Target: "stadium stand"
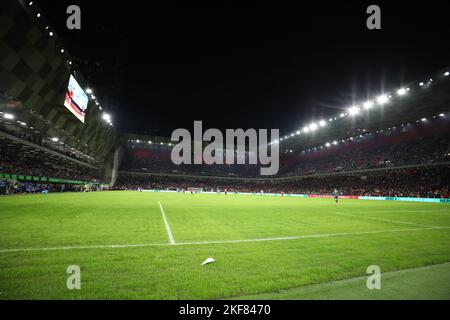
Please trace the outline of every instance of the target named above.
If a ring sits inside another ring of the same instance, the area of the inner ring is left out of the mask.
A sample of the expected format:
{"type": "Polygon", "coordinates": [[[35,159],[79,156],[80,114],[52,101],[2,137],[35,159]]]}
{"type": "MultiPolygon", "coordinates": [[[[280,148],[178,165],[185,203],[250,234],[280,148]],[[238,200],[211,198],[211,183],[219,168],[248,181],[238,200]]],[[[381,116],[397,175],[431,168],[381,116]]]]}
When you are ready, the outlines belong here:
{"type": "MultiPolygon", "coordinates": [[[[180,190],[195,187],[211,190],[226,189],[233,191],[258,192],[262,189],[266,192],[329,194],[336,187],[345,195],[405,196],[420,197],[449,197],[450,90],[448,72],[438,71],[427,83],[417,81],[410,83],[411,91],[406,97],[393,97],[388,106],[352,115],[348,111],[320,121],[320,130],[305,134],[298,131],[280,137],[280,171],[274,177],[260,177],[260,165],[175,165],[171,160],[172,141],[166,138],[133,134],[119,134],[113,127],[110,114],[102,108],[99,99],[94,96],[76,61],[66,49],[44,16],[36,19],[37,5],[31,6],[22,1],[5,0],[0,3],[2,27],[0,33],[0,179],[3,193],[47,190],[60,191],[112,189],[160,189],[180,190]],[[86,119],[82,122],[64,106],[69,79],[72,75],[88,96],[86,119]]],[[[248,152],[237,155],[248,159],[248,152]]]]}
{"type": "Polygon", "coordinates": [[[449,194],[449,160],[450,129],[447,118],[438,116],[429,120],[388,129],[374,134],[370,133],[346,140],[338,145],[313,149],[307,152],[289,153],[282,153],[280,173],[271,179],[256,178],[259,167],[250,165],[232,166],[221,165],[175,166],[170,159],[170,146],[157,144],[148,144],[145,139],[129,142],[121,168],[122,174],[117,184],[117,189],[158,189],[181,190],[190,187],[200,187],[206,190],[225,190],[244,192],[258,192],[262,189],[266,192],[278,192],[308,194],[331,194],[334,188],[338,188],[345,195],[447,198],[449,194]]]}
{"type": "MultiPolygon", "coordinates": [[[[446,161],[450,140],[450,130],[445,119],[441,121],[436,120],[436,124],[424,126],[418,125],[409,125],[398,129],[390,130],[386,133],[354,138],[343,145],[327,148],[321,148],[311,152],[301,152],[296,156],[289,153],[282,154],[280,176],[304,175],[322,173],[368,169],[409,165],[417,165],[438,163],[446,161]]],[[[121,168],[122,171],[204,175],[215,176],[232,176],[246,178],[259,176],[259,167],[254,165],[241,165],[237,166],[225,165],[177,165],[173,164],[170,157],[171,147],[152,144],[148,145],[143,141],[138,143],[129,143],[125,155],[121,168]]]]}
{"type": "Polygon", "coordinates": [[[87,106],[88,114],[83,124],[63,105],[65,98],[70,76],[74,76],[82,87],[88,87],[81,72],[47,20],[42,14],[37,4],[31,5],[27,2],[7,0],[0,3],[2,27],[0,33],[0,145],[1,154],[0,179],[7,188],[3,188],[3,193],[15,190],[24,190],[10,186],[22,186],[29,190],[39,190],[28,186],[44,184],[47,189],[62,190],[85,189],[87,184],[90,190],[97,190],[100,184],[110,183],[114,171],[112,167],[114,155],[119,146],[117,134],[109,123],[105,122],[98,101],[90,98],[87,106]]]}

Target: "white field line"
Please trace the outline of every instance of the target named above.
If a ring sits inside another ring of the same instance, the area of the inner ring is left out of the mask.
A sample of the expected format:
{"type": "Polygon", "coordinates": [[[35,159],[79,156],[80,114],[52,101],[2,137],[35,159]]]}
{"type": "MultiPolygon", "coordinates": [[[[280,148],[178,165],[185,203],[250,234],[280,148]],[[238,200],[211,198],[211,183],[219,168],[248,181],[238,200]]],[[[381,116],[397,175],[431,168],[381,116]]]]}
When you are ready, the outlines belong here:
{"type": "Polygon", "coordinates": [[[170,226],[165,215],[163,207],[161,203],[161,202],[158,201],[163,218],[164,222],[168,235],[169,239],[169,243],[173,245],[173,244],[177,244],[176,243],[174,239],[173,235],[171,231],[170,226]]]}
{"type": "Polygon", "coordinates": [[[440,227],[430,225],[418,224],[419,223],[408,222],[396,220],[382,218],[372,217],[360,215],[356,215],[348,213],[335,212],[337,213],[335,214],[342,215],[343,215],[355,217],[366,219],[383,221],[401,224],[405,224],[412,225],[429,228],[438,228],[440,227]]]}
{"type": "Polygon", "coordinates": [[[406,232],[429,230],[437,230],[450,229],[450,227],[428,227],[426,228],[416,228],[400,229],[380,230],[372,231],[354,232],[319,234],[299,236],[278,237],[268,238],[245,239],[233,240],[205,241],[169,243],[157,243],[135,244],[109,245],[96,245],[74,246],[51,247],[33,248],[0,249],[0,253],[26,252],[35,251],[53,251],[62,250],[85,249],[106,249],[125,248],[144,247],[167,246],[199,245],[218,244],[242,243],[255,242],[276,241],[289,240],[315,238],[337,237],[346,236],[351,236],[366,235],[387,233],[406,232]]]}

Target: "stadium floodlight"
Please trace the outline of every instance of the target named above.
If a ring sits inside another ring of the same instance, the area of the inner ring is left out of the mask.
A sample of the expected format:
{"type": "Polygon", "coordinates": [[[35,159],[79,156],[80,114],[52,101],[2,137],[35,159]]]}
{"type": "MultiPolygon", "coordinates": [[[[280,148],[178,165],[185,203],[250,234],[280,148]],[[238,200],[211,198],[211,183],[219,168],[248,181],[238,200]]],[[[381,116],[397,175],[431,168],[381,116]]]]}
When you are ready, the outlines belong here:
{"type": "Polygon", "coordinates": [[[441,114],[440,112],[439,117],[444,117],[445,116],[442,112],[441,114]]]}
{"type": "Polygon", "coordinates": [[[51,31],[49,33],[50,38],[51,37],[55,34],[51,31]]]}
{"type": "Polygon", "coordinates": [[[317,130],[318,126],[316,123],[312,123],[309,125],[309,129],[312,131],[313,131],[317,130]]]}
{"type": "Polygon", "coordinates": [[[308,129],[310,128],[306,126],[303,128],[303,132],[306,133],[308,133],[310,129],[308,129]]]}
{"type": "Polygon", "coordinates": [[[13,114],[6,113],[2,116],[6,119],[11,120],[15,118],[13,114]]]}
{"type": "Polygon", "coordinates": [[[52,139],[51,137],[51,141],[56,142],[60,141],[59,140],[57,137],[53,137],[52,139]]]}
{"type": "Polygon", "coordinates": [[[296,132],[297,135],[300,135],[300,131],[298,129],[296,132]]]}
{"type": "Polygon", "coordinates": [[[422,118],[421,120],[422,122],[426,122],[428,120],[426,118],[422,118]]]}
{"type": "Polygon", "coordinates": [[[371,101],[366,101],[363,105],[364,109],[369,109],[375,104],[371,101]]]}
{"type": "Polygon", "coordinates": [[[340,116],[342,118],[346,115],[343,113],[341,113],[340,116]]]}
{"type": "Polygon", "coordinates": [[[320,119],[319,124],[321,127],[326,126],[326,122],[327,121],[321,120],[320,119]]]}
{"type": "Polygon", "coordinates": [[[424,82],[420,82],[419,85],[419,86],[423,86],[424,84],[424,82]]]}
{"type": "Polygon", "coordinates": [[[33,2],[34,1],[31,1],[27,4],[30,6],[32,6],[33,2]]]}
{"type": "Polygon", "coordinates": [[[406,94],[407,93],[407,89],[405,88],[401,88],[397,90],[397,94],[400,96],[402,96],[406,94]]]}
{"type": "Polygon", "coordinates": [[[333,141],[333,145],[337,145],[339,143],[336,141],[337,140],[333,141]]]}
{"type": "Polygon", "coordinates": [[[41,14],[39,13],[37,13],[36,17],[37,15],[37,18],[40,18],[41,14]]]}
{"type": "Polygon", "coordinates": [[[64,53],[64,49],[61,49],[60,52],[63,53],[64,53]]]}
{"type": "Polygon", "coordinates": [[[105,121],[110,122],[111,122],[111,118],[110,114],[106,113],[103,113],[102,117],[105,121]]]}
{"type": "Polygon", "coordinates": [[[446,77],[450,75],[450,73],[448,71],[444,73],[444,77],[445,75],[446,77]]]}
{"type": "Polygon", "coordinates": [[[348,108],[348,113],[353,116],[359,113],[359,108],[356,106],[352,106],[348,108]]]}
{"type": "Polygon", "coordinates": [[[294,136],[294,133],[293,133],[289,136],[292,137],[294,136]]]}
{"type": "Polygon", "coordinates": [[[277,140],[276,140],[272,143],[277,144],[280,142],[277,140]]]}
{"type": "Polygon", "coordinates": [[[331,145],[328,141],[325,145],[326,147],[330,147],[331,145]]]}
{"type": "Polygon", "coordinates": [[[332,122],[334,120],[331,118],[329,118],[329,122],[332,122]]]}
{"type": "Polygon", "coordinates": [[[148,141],[148,144],[152,144],[152,141],[148,141]]]}
{"type": "Polygon", "coordinates": [[[389,98],[387,95],[384,94],[377,97],[377,103],[383,105],[381,104],[386,104],[384,103],[388,102],[389,98]]]}
{"type": "Polygon", "coordinates": [[[91,88],[87,88],[86,91],[87,94],[92,94],[93,92],[91,88]]]}

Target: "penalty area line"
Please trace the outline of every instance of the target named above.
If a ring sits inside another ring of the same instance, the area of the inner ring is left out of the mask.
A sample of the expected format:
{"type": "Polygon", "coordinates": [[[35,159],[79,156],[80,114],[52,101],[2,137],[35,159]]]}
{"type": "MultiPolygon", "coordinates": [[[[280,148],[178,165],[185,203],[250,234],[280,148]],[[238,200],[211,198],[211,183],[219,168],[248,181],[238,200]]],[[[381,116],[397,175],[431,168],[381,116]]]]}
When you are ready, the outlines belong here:
{"type": "Polygon", "coordinates": [[[416,228],[400,229],[380,230],[356,232],[335,233],[323,234],[318,234],[299,236],[280,237],[268,238],[245,239],[233,240],[203,241],[192,242],[164,243],[125,244],[117,245],[99,245],[77,246],[48,247],[38,248],[20,248],[0,249],[0,253],[28,252],[35,251],[52,251],[63,250],[86,249],[106,249],[129,248],[147,247],[168,246],[200,245],[217,244],[247,243],[252,242],[257,242],[280,241],[285,240],[306,239],[315,238],[338,237],[351,236],[366,235],[390,233],[419,231],[430,230],[439,230],[450,229],[450,227],[431,227],[427,228],[416,228]]]}
{"type": "Polygon", "coordinates": [[[169,243],[173,245],[176,244],[168,222],[162,205],[160,201],[158,201],[162,215],[166,229],[169,239],[169,243]]]}

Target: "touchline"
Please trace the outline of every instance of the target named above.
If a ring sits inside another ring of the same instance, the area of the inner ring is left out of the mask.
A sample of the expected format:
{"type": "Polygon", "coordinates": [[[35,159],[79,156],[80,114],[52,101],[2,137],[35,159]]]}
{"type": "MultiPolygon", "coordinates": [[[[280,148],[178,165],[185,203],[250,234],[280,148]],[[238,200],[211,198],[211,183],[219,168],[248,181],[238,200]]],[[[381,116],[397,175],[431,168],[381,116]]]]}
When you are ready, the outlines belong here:
{"type": "Polygon", "coordinates": [[[260,175],[275,175],[279,169],[279,147],[278,143],[269,143],[269,141],[278,141],[279,137],[279,129],[270,129],[270,140],[268,137],[268,129],[248,129],[245,131],[242,129],[225,129],[225,145],[223,133],[218,129],[210,128],[203,132],[202,121],[194,121],[194,131],[193,140],[190,132],[186,129],[180,128],[174,130],[171,136],[171,141],[178,142],[173,148],[171,154],[171,159],[173,163],[177,165],[184,164],[192,164],[196,165],[203,164],[224,164],[228,165],[237,164],[247,164],[248,157],[248,164],[261,165],[260,170],[260,175]],[[204,148],[204,142],[209,142],[204,148]]]}

